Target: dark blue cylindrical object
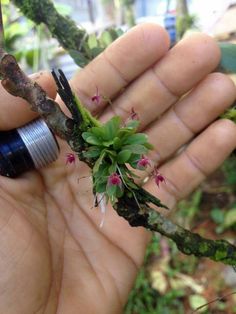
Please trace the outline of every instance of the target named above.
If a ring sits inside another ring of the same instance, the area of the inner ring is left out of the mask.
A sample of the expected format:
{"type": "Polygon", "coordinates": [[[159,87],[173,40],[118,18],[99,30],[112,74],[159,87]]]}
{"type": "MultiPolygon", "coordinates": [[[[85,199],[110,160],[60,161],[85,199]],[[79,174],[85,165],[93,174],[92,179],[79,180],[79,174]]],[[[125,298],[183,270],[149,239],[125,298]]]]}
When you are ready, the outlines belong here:
{"type": "Polygon", "coordinates": [[[22,140],[20,136],[16,130],[5,132],[0,132],[0,174],[4,176],[12,177],[16,177],[24,172],[32,169],[35,167],[32,159],[28,151],[26,146],[22,140]]]}
{"type": "Polygon", "coordinates": [[[0,132],[0,175],[14,178],[29,170],[41,168],[56,160],[59,154],[59,147],[55,137],[44,121],[42,119],[38,119],[20,128],[13,130],[0,132]]]}

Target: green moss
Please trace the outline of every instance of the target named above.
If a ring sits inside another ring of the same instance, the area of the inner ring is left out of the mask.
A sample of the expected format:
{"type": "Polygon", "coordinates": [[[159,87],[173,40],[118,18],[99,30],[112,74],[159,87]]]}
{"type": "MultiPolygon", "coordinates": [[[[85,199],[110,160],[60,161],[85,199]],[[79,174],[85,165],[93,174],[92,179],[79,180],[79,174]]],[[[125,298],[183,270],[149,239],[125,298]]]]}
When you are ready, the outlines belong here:
{"type": "Polygon", "coordinates": [[[205,254],[208,250],[208,245],[204,242],[202,243],[200,243],[199,248],[200,254],[201,252],[204,256],[204,252],[205,254]]]}
{"type": "Polygon", "coordinates": [[[215,254],[215,259],[216,261],[220,261],[226,258],[227,256],[227,252],[224,250],[217,250],[215,254]]]}
{"type": "Polygon", "coordinates": [[[186,247],[182,247],[182,252],[186,254],[187,255],[189,255],[193,253],[191,249],[186,247]]]}
{"type": "Polygon", "coordinates": [[[148,222],[150,225],[153,225],[158,222],[160,214],[159,216],[158,212],[152,211],[149,213],[148,222]]]}

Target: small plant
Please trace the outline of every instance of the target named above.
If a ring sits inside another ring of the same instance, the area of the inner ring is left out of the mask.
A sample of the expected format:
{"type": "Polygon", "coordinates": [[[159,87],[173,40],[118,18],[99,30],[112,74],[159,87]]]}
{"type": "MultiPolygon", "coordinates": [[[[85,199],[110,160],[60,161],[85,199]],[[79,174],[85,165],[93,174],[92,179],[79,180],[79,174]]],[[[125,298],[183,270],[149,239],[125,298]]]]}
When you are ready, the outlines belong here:
{"type": "Polygon", "coordinates": [[[123,187],[125,186],[133,194],[138,187],[133,182],[133,180],[136,176],[134,172],[127,167],[130,166],[135,169],[145,170],[150,163],[149,159],[145,156],[152,147],[152,145],[148,143],[148,139],[146,135],[142,133],[136,133],[140,122],[136,120],[130,120],[121,128],[121,117],[115,116],[105,124],[100,126],[90,128],[87,132],[83,132],[82,136],[85,141],[89,145],[87,149],[84,153],[84,157],[95,160],[92,172],[95,193],[104,193],[107,200],[109,199],[113,205],[116,202],[118,198],[122,197],[124,191],[123,187]]]}
{"type": "MultiPolygon", "coordinates": [[[[173,240],[176,244],[179,250],[188,255],[193,254],[199,257],[204,256],[231,265],[235,265],[236,255],[236,247],[225,240],[210,240],[189,231],[174,223],[157,210],[156,207],[167,208],[159,199],[135,183],[135,169],[144,170],[149,166],[150,162],[146,155],[152,147],[148,142],[146,135],[137,132],[138,126],[137,115],[133,109],[131,113],[132,118],[123,126],[119,117],[115,117],[103,125],[89,113],[74,94],[63,72],[58,69],[59,75],[52,71],[58,90],[59,94],[70,112],[70,116],[66,115],[61,109],[57,102],[47,96],[44,90],[36,83],[31,81],[20,68],[12,55],[6,53],[2,50],[0,69],[3,87],[10,93],[23,98],[29,102],[32,110],[37,112],[46,122],[52,131],[68,143],[79,159],[87,164],[92,170],[93,183],[92,187],[95,197],[96,205],[100,203],[104,212],[104,201],[110,201],[117,214],[125,218],[132,227],[142,226],[152,231],[158,232],[173,240]]],[[[87,36],[85,30],[78,29],[74,22],[58,14],[50,0],[28,1],[22,5],[21,1],[13,1],[21,7],[25,14],[38,23],[42,22],[42,17],[51,16],[44,20],[52,34],[62,42],[62,46],[69,51],[76,51],[84,56],[87,62],[94,57],[87,53],[90,51],[86,40],[87,36]]],[[[166,181],[155,167],[151,175],[157,185],[166,181]]],[[[98,90],[92,101],[99,103],[100,97],[98,90]]],[[[67,163],[74,162],[74,156],[67,156],[67,163]]]]}

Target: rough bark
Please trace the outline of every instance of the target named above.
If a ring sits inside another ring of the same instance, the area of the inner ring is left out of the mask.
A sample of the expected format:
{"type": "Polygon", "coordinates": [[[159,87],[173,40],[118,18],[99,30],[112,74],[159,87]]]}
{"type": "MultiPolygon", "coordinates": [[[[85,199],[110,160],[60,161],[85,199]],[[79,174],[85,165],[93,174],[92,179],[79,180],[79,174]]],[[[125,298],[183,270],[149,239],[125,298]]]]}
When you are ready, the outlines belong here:
{"type": "MultiPolygon", "coordinates": [[[[45,120],[51,129],[68,142],[71,147],[77,154],[80,159],[92,167],[94,163],[90,160],[83,157],[83,151],[87,146],[82,137],[82,133],[92,126],[100,126],[99,122],[91,116],[89,112],[81,105],[73,94],[66,79],[61,71],[59,77],[54,73],[54,77],[57,84],[59,93],[72,115],[72,119],[65,116],[56,102],[48,98],[45,93],[38,84],[34,83],[21,71],[14,58],[10,55],[3,55],[0,64],[0,72],[3,78],[2,83],[3,87],[11,94],[24,98],[30,103],[32,109],[38,112],[45,120]]],[[[132,226],[142,226],[152,231],[156,231],[173,240],[176,244],[179,250],[188,255],[193,254],[200,257],[207,257],[213,260],[222,262],[231,265],[236,265],[236,247],[225,240],[212,240],[206,239],[175,224],[152,208],[151,204],[164,207],[159,200],[140,187],[131,192],[130,189],[125,188],[124,194],[113,207],[120,216],[124,217],[132,226]]]]}

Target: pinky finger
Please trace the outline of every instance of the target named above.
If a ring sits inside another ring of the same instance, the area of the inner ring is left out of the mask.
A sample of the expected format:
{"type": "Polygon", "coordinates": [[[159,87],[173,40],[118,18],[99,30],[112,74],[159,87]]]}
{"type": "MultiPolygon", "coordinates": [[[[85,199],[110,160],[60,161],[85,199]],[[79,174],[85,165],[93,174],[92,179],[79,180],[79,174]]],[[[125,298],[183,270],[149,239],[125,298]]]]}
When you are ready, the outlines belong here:
{"type": "Polygon", "coordinates": [[[161,166],[159,170],[166,180],[166,184],[162,184],[159,189],[151,180],[144,186],[147,190],[158,197],[165,204],[170,208],[174,206],[177,201],[185,197],[190,193],[210,174],[217,169],[236,147],[236,125],[229,120],[219,120],[210,125],[208,128],[197,137],[176,157],[161,166]]]}

